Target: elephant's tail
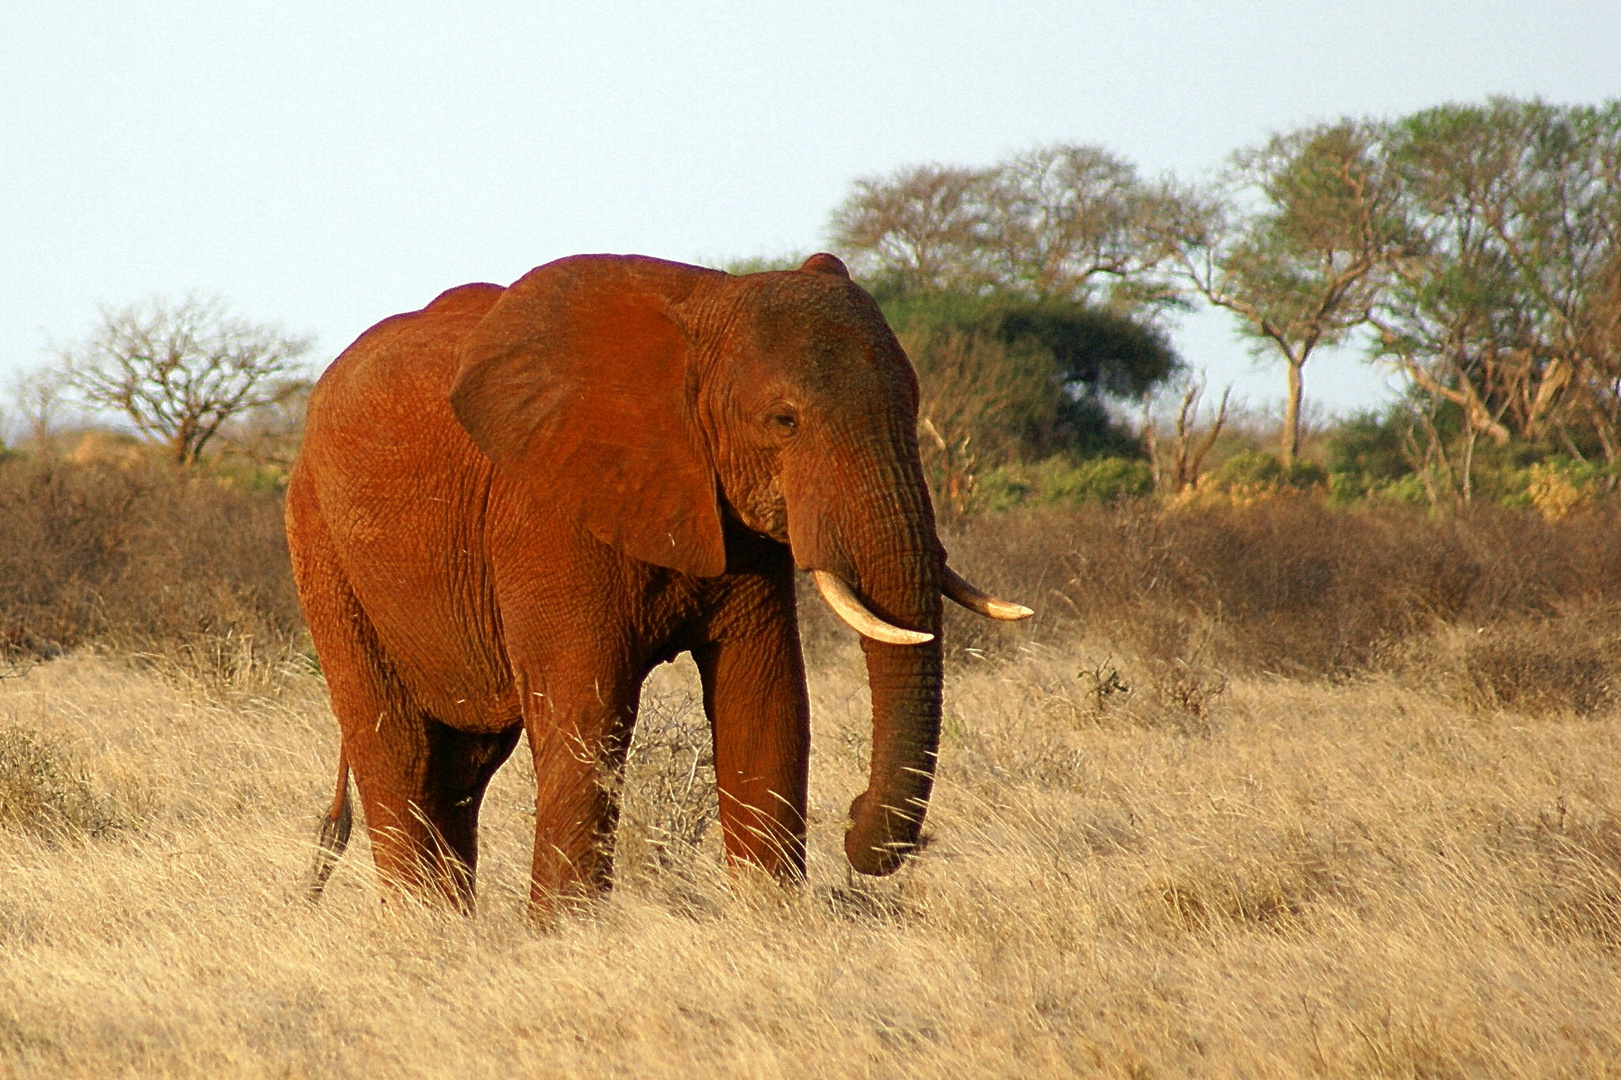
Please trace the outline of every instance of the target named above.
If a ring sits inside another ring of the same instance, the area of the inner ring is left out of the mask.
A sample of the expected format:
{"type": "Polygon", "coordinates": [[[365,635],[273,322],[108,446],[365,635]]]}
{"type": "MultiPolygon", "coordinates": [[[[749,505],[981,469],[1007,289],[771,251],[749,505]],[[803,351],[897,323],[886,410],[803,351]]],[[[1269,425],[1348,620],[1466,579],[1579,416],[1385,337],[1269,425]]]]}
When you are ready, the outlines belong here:
{"type": "Polygon", "coordinates": [[[341,750],[335,798],[329,810],[322,820],[317,840],[317,849],[310,877],[307,895],[312,903],[319,900],[325,885],[347,845],[351,833],[353,818],[349,795],[349,768],[346,755],[341,750]]]}

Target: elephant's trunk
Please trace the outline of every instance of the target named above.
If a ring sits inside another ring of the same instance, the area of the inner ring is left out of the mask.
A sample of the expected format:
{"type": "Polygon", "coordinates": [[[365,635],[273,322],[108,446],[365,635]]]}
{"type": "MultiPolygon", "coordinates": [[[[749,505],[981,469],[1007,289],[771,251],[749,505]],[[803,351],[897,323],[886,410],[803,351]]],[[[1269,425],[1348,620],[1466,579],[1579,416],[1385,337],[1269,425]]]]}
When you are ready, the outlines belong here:
{"type": "Polygon", "coordinates": [[[934,777],[941,716],[943,556],[909,418],[893,423],[893,429],[848,433],[842,440],[851,452],[816,460],[813,467],[797,463],[783,475],[790,542],[798,567],[819,572],[818,585],[840,615],[862,632],[874,712],[869,785],[853,803],[844,849],[855,870],[872,876],[892,873],[917,846],[934,777]],[[848,590],[827,588],[841,578],[848,590]]]}
{"type": "Polygon", "coordinates": [[[941,716],[941,647],[938,638],[925,644],[909,646],[887,645],[864,638],[873,708],[873,734],[869,786],[850,806],[851,823],[845,837],[845,852],[852,866],[861,873],[875,875],[891,874],[916,849],[933,783],[941,716]]]}
{"type": "Polygon", "coordinates": [[[851,805],[851,823],[845,838],[846,855],[856,871],[877,876],[894,872],[917,846],[934,778],[941,717],[942,663],[941,631],[943,559],[925,489],[918,474],[915,488],[900,484],[890,522],[900,522],[897,532],[870,547],[858,547],[855,558],[862,596],[878,617],[896,626],[933,635],[931,640],[913,644],[891,644],[863,637],[873,709],[873,730],[868,788],[851,805]]]}

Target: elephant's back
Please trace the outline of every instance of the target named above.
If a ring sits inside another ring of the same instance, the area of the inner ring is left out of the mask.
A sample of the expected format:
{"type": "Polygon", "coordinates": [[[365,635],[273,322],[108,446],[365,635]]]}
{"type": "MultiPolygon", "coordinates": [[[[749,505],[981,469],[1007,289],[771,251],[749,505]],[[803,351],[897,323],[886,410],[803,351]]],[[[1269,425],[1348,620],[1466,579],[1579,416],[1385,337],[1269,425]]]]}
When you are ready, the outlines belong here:
{"type": "Polygon", "coordinates": [[[338,563],[400,672],[421,696],[448,722],[456,723],[454,704],[464,700],[473,706],[505,692],[506,666],[495,641],[493,599],[484,558],[484,512],[493,469],[453,417],[448,398],[460,342],[505,291],[497,285],[470,285],[447,291],[423,309],[384,320],[361,335],[325,372],[311,397],[298,472],[319,514],[338,563]]]}
{"type": "Polygon", "coordinates": [[[433,496],[429,490],[447,484],[464,485],[488,465],[450,411],[448,391],[455,376],[459,344],[505,291],[497,285],[475,284],[449,290],[420,310],[387,318],[364,332],[322,375],[309,400],[301,459],[316,488],[322,509],[333,525],[341,527],[346,517],[355,519],[357,527],[381,508],[433,496]]]}
{"type": "Polygon", "coordinates": [[[461,341],[484,316],[506,290],[500,286],[480,282],[446,290],[422,309],[386,318],[362,333],[332,364],[320,378],[309,405],[310,424],[322,427],[336,425],[351,426],[371,420],[390,420],[401,409],[414,413],[435,401],[445,404],[445,416],[449,416],[447,394],[455,373],[456,353],[461,341]]]}

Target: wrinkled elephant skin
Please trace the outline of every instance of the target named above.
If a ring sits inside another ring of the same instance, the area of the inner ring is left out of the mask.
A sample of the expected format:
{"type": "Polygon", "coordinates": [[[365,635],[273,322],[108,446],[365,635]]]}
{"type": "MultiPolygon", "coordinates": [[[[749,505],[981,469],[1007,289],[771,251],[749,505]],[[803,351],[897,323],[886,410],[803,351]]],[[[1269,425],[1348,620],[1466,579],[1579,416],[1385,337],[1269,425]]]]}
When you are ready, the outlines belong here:
{"type": "Polygon", "coordinates": [[[354,774],[381,877],[395,887],[471,906],[479,808],[488,781],[527,731],[537,779],[532,905],[538,916],[608,886],[616,809],[610,780],[627,747],[645,674],[685,650],[695,657],[712,730],[726,856],[790,880],[803,874],[809,717],[793,590],[795,567],[843,584],[855,608],[911,645],[864,639],[875,714],[870,782],[853,806],[845,850],[858,871],[888,873],[915,847],[931,786],[940,717],[943,557],[916,450],[916,377],[876,306],[833,256],[816,255],[799,270],[739,276],[636,256],[577,256],[539,267],[509,287],[469,284],[367,330],[324,374],[310,401],[306,440],[289,485],[287,519],[298,588],[343,734],[338,795],[323,830],[316,894],[349,832],[348,773],[354,774]]]}

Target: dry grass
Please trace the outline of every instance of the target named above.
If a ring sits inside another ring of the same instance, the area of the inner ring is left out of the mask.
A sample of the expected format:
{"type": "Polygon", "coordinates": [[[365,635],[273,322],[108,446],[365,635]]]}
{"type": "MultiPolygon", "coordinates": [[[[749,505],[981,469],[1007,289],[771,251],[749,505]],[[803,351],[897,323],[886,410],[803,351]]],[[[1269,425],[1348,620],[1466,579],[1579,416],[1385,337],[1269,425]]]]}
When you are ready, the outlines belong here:
{"type": "Polygon", "coordinates": [[[846,802],[860,786],[867,721],[858,659],[848,645],[825,641],[815,677],[811,881],[796,891],[729,881],[719,868],[703,726],[692,673],[684,663],[656,672],[626,781],[620,889],[594,911],[547,935],[523,919],[530,780],[518,759],[497,778],[487,805],[479,916],[466,920],[421,910],[380,910],[364,842],[345,859],[318,909],[298,892],[332,771],[335,732],[316,676],[288,669],[249,688],[221,692],[107,658],[73,655],[0,683],[0,723],[55,751],[121,829],[49,835],[8,822],[0,835],[0,1073],[20,1075],[543,1076],[1603,1076],[1621,1073],[1621,749],[1612,710],[1510,712],[1513,701],[1459,703],[1385,679],[1313,684],[1247,675],[1212,686],[1086,638],[1060,646],[1027,641],[1004,657],[963,661],[950,679],[941,779],[924,857],[889,881],[848,881],[838,846],[846,802]]]}
{"type": "Polygon", "coordinates": [[[379,905],[365,840],[354,844],[317,909],[301,891],[334,770],[336,733],[319,677],[302,658],[276,493],[139,468],[0,463],[0,1076],[1246,1076],[1621,1076],[1621,526],[1600,512],[1550,521],[1498,511],[1448,519],[1370,510],[1336,514],[1304,499],[1164,513],[1139,505],[966,522],[946,540],[968,576],[1041,608],[1034,626],[1005,628],[953,616],[941,776],[923,856],[891,880],[850,880],[839,844],[849,798],[863,785],[868,718],[861,666],[847,635],[812,601],[804,609],[814,702],[810,881],[794,891],[728,877],[719,864],[712,770],[694,675],[686,662],[654,673],[625,778],[617,892],[550,935],[524,920],[532,784],[522,752],[497,778],[487,804],[477,917],[379,905]]]}

